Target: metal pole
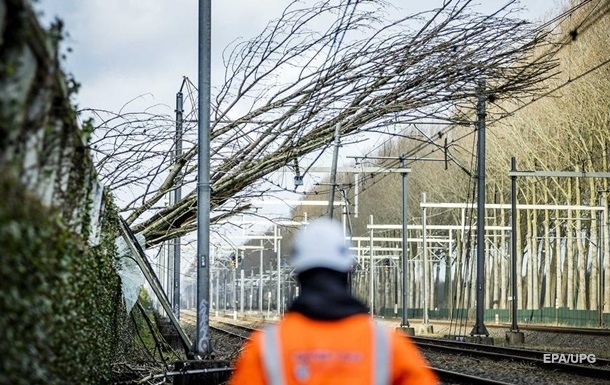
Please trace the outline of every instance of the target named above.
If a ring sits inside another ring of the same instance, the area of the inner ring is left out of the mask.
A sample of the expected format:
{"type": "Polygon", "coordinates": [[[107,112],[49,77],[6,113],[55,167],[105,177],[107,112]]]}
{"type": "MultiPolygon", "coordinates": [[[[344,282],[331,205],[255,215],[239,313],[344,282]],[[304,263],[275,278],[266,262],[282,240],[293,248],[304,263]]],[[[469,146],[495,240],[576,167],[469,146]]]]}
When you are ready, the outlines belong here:
{"type": "Polygon", "coordinates": [[[197,321],[196,340],[194,348],[195,353],[201,356],[206,356],[212,353],[209,326],[209,237],[210,221],[210,200],[211,196],[210,175],[210,111],[211,65],[211,0],[199,0],[198,47],[198,162],[197,201],[197,321]]]}
{"type": "MultiPolygon", "coordinates": [[[[374,253],[373,242],[374,230],[371,226],[370,232],[370,242],[369,251],[370,255],[369,266],[370,275],[369,280],[369,300],[371,317],[375,316],[374,315],[374,253]]],[[[373,224],[373,215],[370,215],[370,223],[372,227],[373,224]]]]}
{"type": "Polygon", "coordinates": [[[341,124],[337,122],[335,132],[335,145],[332,162],[330,180],[331,187],[329,201],[329,216],[332,220],[333,218],[334,198],[335,194],[336,182],[336,175],[337,171],[338,155],[340,143],[340,138],[341,124]]]}
{"type": "Polygon", "coordinates": [[[176,329],[186,350],[190,348],[191,342],[173,313],[169,299],[164,293],[161,282],[154,273],[154,269],[149,264],[144,251],[131,231],[129,227],[124,220],[120,219],[120,230],[127,245],[133,254],[134,260],[137,263],[168,316],[171,322],[176,329]]]}
{"type": "Polygon", "coordinates": [[[477,195],[477,253],[476,302],[476,318],[474,327],[470,334],[473,336],[490,336],[484,324],[484,295],[485,273],[485,188],[485,118],[486,114],[485,109],[485,83],[483,79],[479,84],[477,110],[478,136],[478,172],[477,195]]]}
{"type": "Polygon", "coordinates": [[[223,272],[223,297],[224,307],[223,311],[226,315],[226,312],[228,308],[228,296],[227,273],[226,269],[223,269],[222,274],[223,272]]]}
{"type": "MultiPolygon", "coordinates": [[[[407,314],[408,309],[407,306],[407,268],[408,264],[407,262],[408,258],[407,235],[407,215],[408,211],[407,192],[407,179],[406,181],[407,174],[402,171],[401,176],[402,214],[402,276],[402,316],[401,327],[405,326],[410,328],[410,326],[407,314]]],[[[404,154],[400,156],[401,162],[401,167],[405,168],[405,156],[404,154]]]]}
{"type": "Polygon", "coordinates": [[[253,286],[253,280],[254,274],[252,269],[251,272],[249,282],[249,309],[250,313],[252,313],[253,307],[253,291],[254,293],[253,286]]]}
{"type": "Polygon", "coordinates": [[[161,248],[159,258],[159,273],[158,277],[160,277],[160,284],[161,288],[166,295],[168,294],[167,280],[166,269],[167,265],[166,254],[167,250],[166,249],[165,244],[164,242],[161,248]]]}
{"type": "Polygon", "coordinates": [[[232,278],[231,287],[232,291],[231,296],[231,309],[232,309],[235,316],[237,315],[237,304],[238,300],[237,293],[237,276],[236,274],[237,270],[237,266],[235,266],[231,269],[232,271],[232,278]]]}
{"type": "MultiPolygon", "coordinates": [[[[429,285],[427,274],[428,271],[427,266],[428,261],[427,256],[427,239],[426,241],[427,233],[426,225],[427,217],[427,208],[423,207],[422,223],[423,259],[423,267],[422,271],[423,279],[423,324],[429,324],[428,313],[428,283],[429,285]]],[[[426,194],[425,191],[422,195],[422,202],[426,204],[426,194]]]]}
{"type": "Polygon", "coordinates": [[[280,238],[280,229],[276,224],[274,229],[275,237],[276,256],[277,272],[277,279],[276,298],[277,314],[279,318],[281,315],[281,308],[280,303],[281,305],[281,246],[279,236],[280,238]]]}
{"type": "Polygon", "coordinates": [[[392,267],[394,271],[394,316],[396,317],[398,314],[398,265],[393,263],[392,267]]]}
{"type": "MultiPolygon", "coordinates": [[[[181,295],[180,291],[181,277],[181,238],[178,237],[173,239],[174,275],[173,310],[176,316],[179,320],[180,308],[180,299],[181,295]]],[[[175,148],[174,162],[182,155],[182,132],[183,110],[183,95],[181,91],[176,94],[176,125],[175,148]]],[[[177,204],[181,199],[181,181],[179,181],[178,185],[174,191],[173,204],[177,204]]]]}
{"type": "Polygon", "coordinates": [[[171,308],[173,313],[175,314],[175,309],[173,305],[173,279],[174,275],[173,273],[174,259],[173,250],[174,252],[173,245],[173,241],[171,240],[166,241],[168,242],[164,242],[164,246],[166,249],[166,263],[167,267],[166,274],[166,295],[170,303],[171,308]]]}
{"type": "MultiPolygon", "coordinates": [[[[511,317],[512,321],[511,330],[515,332],[519,331],[517,321],[517,259],[516,222],[517,218],[516,185],[516,176],[511,174],[511,251],[511,294],[512,292],[511,317]]],[[[516,171],[516,158],[511,156],[511,171],[516,171]]]]}
{"type": "Polygon", "coordinates": [[[259,300],[258,302],[259,312],[262,317],[263,313],[263,279],[263,256],[264,252],[263,247],[263,241],[261,238],[260,242],[261,250],[260,248],[259,261],[259,285],[258,296],[259,300]]]}
{"type": "Polygon", "coordinates": [[[600,266],[600,285],[603,290],[600,294],[600,299],[602,306],[602,311],[605,311],[607,307],[610,307],[610,303],[605,301],[609,300],[607,295],[606,297],[606,289],[610,283],[608,281],[610,278],[607,273],[606,265],[610,263],[610,240],[608,234],[609,219],[608,208],[608,203],[607,192],[605,190],[603,200],[602,222],[603,234],[603,255],[602,259],[606,262],[600,266]]]}
{"type": "Polygon", "coordinates": [[[219,314],[220,304],[219,300],[220,300],[219,294],[220,296],[220,270],[218,269],[216,269],[216,300],[215,313],[217,317],[219,314]]]}
{"type": "Polygon", "coordinates": [[[245,273],[242,266],[240,270],[240,312],[243,316],[244,312],[245,292],[245,273]]]}
{"type": "Polygon", "coordinates": [[[353,212],[354,218],[358,218],[359,212],[359,175],[361,174],[356,173],[354,176],[354,214],[353,212]]]}
{"type": "MultiPolygon", "coordinates": [[[[603,214],[604,213],[600,212],[595,214],[598,219],[598,237],[597,241],[598,245],[597,249],[598,255],[598,288],[597,286],[598,294],[598,302],[599,326],[602,327],[604,326],[603,313],[603,296],[602,275],[604,271],[603,267],[602,250],[602,244],[604,235],[603,232],[603,214]]],[[[600,194],[599,199],[599,205],[602,206],[602,197],[600,194]]]]}

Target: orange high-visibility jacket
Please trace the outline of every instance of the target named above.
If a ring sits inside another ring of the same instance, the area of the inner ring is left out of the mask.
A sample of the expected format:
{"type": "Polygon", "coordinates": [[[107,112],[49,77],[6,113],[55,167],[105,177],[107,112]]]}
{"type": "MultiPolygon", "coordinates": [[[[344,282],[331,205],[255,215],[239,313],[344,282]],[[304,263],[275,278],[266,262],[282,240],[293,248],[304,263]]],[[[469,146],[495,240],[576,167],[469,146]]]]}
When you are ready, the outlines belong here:
{"type": "Polygon", "coordinates": [[[230,385],[317,385],[326,384],[373,385],[381,383],[396,385],[416,384],[420,385],[437,384],[438,380],[415,345],[402,332],[393,332],[376,324],[365,314],[354,315],[338,320],[329,321],[315,320],[296,312],[290,312],[274,327],[253,333],[237,361],[230,385]]]}

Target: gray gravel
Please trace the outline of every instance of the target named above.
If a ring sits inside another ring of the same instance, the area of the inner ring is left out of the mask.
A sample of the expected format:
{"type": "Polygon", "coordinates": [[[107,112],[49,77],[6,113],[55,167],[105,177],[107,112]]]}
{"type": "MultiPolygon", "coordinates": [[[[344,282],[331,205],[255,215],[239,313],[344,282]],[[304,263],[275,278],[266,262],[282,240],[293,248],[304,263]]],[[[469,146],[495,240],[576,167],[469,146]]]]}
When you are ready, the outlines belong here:
{"type": "Polygon", "coordinates": [[[576,376],[561,372],[556,372],[549,370],[545,370],[537,366],[523,363],[500,361],[456,355],[449,356],[440,352],[423,351],[431,366],[443,369],[450,370],[513,384],[557,384],[557,385],[581,383],[582,384],[610,384],[610,379],[602,381],[586,377],[576,376]]]}
{"type": "MultiPolygon", "coordinates": [[[[449,355],[435,351],[423,351],[432,366],[444,369],[515,384],[610,384],[610,378],[606,380],[598,380],[558,371],[546,370],[542,367],[521,362],[499,361],[483,358],[458,355],[449,355]]],[[[561,353],[575,353],[594,354],[598,357],[610,358],[610,336],[577,335],[573,334],[525,331],[525,342],[522,346],[511,345],[511,347],[530,349],[561,353]]],[[[434,337],[442,338],[444,335],[455,334],[455,328],[450,331],[449,325],[433,324],[434,334],[425,334],[425,329],[420,323],[411,323],[417,336],[434,337]]],[[[488,327],[490,337],[494,338],[494,345],[505,346],[505,333],[507,329],[488,327]]],[[[396,327],[400,325],[392,320],[380,320],[388,326],[396,327]]],[[[462,334],[467,334],[471,331],[471,327],[462,329],[462,334]]]]}
{"type": "MultiPolygon", "coordinates": [[[[431,366],[514,384],[555,384],[559,385],[568,384],[610,384],[610,378],[606,380],[599,380],[558,371],[547,370],[533,364],[508,361],[499,361],[477,357],[470,357],[462,355],[449,355],[435,351],[423,351],[431,366]]],[[[577,353],[594,354],[598,357],[610,358],[610,337],[605,336],[577,335],[572,334],[525,331],[525,343],[521,346],[511,346],[562,353],[577,353]]],[[[448,325],[434,325],[434,334],[425,334],[421,325],[412,324],[418,336],[439,337],[450,333],[448,325]]],[[[488,328],[491,337],[493,337],[496,345],[504,345],[505,329],[488,328]]],[[[234,340],[222,342],[224,352],[232,351],[224,357],[229,359],[234,358],[236,353],[236,345],[234,340]]],[[[380,321],[390,327],[399,326],[395,321],[380,321]]],[[[466,334],[471,330],[467,329],[466,334]]]]}
{"type": "MultiPolygon", "coordinates": [[[[510,347],[540,350],[552,352],[565,353],[575,353],[594,354],[598,357],[603,358],[610,358],[610,336],[581,335],[562,333],[552,333],[524,330],[525,338],[525,343],[522,345],[513,345],[510,347]]],[[[420,324],[412,323],[417,336],[433,337],[437,337],[441,338],[445,335],[452,334],[456,334],[455,327],[450,332],[449,325],[433,324],[434,334],[426,334],[420,324]]],[[[495,345],[504,346],[506,328],[498,328],[488,326],[488,331],[493,339],[495,345]]],[[[381,321],[389,326],[398,326],[399,324],[393,321],[381,321]]],[[[470,327],[461,329],[462,334],[468,335],[472,328],[470,327]]]]}

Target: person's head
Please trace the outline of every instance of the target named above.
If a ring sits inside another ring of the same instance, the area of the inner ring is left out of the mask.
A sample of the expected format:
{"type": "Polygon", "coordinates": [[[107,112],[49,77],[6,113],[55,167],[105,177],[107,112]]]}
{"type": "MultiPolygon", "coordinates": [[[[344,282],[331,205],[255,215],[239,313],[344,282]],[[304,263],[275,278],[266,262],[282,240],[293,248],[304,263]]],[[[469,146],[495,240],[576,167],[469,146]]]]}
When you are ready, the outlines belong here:
{"type": "Polygon", "coordinates": [[[344,236],[342,226],[337,222],[324,217],[311,221],[309,225],[300,230],[294,238],[291,260],[291,264],[297,274],[316,268],[323,268],[343,273],[348,273],[352,268],[354,261],[353,256],[349,253],[348,246],[344,236]]]}

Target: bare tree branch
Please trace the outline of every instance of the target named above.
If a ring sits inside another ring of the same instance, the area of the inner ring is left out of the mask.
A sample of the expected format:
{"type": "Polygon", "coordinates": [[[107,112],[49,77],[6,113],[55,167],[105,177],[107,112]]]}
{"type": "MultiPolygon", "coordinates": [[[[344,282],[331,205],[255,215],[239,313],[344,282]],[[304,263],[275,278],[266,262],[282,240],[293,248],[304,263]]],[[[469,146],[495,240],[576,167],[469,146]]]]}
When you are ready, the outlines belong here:
{"type": "MultiPolygon", "coordinates": [[[[353,1],[328,0],[317,4],[305,5],[301,0],[291,3],[278,20],[270,23],[261,35],[249,41],[236,42],[225,57],[225,80],[215,94],[212,112],[211,154],[212,210],[226,213],[222,217],[246,210],[248,200],[266,193],[261,188],[261,178],[297,159],[328,144],[333,136],[335,124],[341,123],[343,138],[383,127],[397,127],[426,118],[463,124],[471,122],[477,81],[486,77],[489,97],[495,100],[527,97],[542,90],[541,81],[554,75],[553,49],[532,60],[547,44],[548,33],[512,16],[515,10],[512,1],[491,15],[476,14],[468,1],[446,1],[440,9],[395,19],[389,19],[390,5],[374,0],[353,1]],[[344,43],[337,44],[338,35],[344,43]]],[[[93,144],[98,154],[102,179],[114,188],[131,189],[133,199],[125,209],[135,231],[144,233],[150,245],[192,231],[196,217],[195,189],[173,207],[157,207],[165,194],[180,185],[192,187],[196,173],[196,134],[194,124],[187,124],[184,139],[192,145],[183,156],[170,164],[168,154],[172,147],[172,118],[144,114],[112,116],[106,118],[96,131],[97,139],[93,144]]]]}

